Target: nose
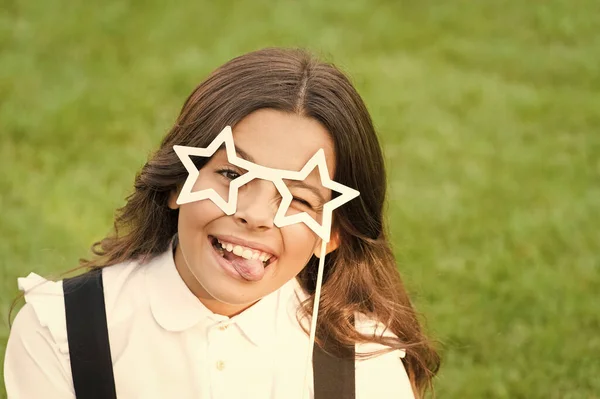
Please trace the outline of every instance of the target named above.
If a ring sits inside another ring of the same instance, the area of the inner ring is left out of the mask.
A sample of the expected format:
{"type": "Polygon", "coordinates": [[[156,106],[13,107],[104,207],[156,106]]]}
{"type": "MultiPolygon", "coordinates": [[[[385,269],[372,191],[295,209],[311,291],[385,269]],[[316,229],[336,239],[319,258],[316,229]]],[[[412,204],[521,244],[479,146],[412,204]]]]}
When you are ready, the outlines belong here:
{"type": "Polygon", "coordinates": [[[279,194],[276,188],[272,182],[259,179],[256,179],[241,187],[238,192],[238,201],[235,214],[234,215],[236,222],[250,229],[257,230],[266,230],[274,227],[274,218],[277,210],[279,199],[279,194]]]}

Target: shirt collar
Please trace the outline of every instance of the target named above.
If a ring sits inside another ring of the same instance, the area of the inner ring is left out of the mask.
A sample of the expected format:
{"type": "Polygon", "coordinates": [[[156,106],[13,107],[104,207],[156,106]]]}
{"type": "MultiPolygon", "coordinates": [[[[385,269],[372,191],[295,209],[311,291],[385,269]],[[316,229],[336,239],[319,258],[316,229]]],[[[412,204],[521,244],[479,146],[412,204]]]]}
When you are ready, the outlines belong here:
{"type": "Polygon", "coordinates": [[[171,244],[167,251],[153,259],[146,267],[146,287],[150,302],[151,311],[158,324],[166,330],[175,332],[187,330],[201,323],[208,326],[224,322],[229,325],[236,324],[249,340],[258,345],[269,344],[275,338],[277,327],[278,315],[283,315],[295,295],[296,289],[299,285],[294,277],[279,289],[264,297],[254,305],[232,318],[214,313],[204,306],[200,300],[191,292],[177,271],[173,256],[173,248],[171,244]]]}
{"type": "Polygon", "coordinates": [[[227,317],[216,315],[204,306],[200,300],[191,292],[177,271],[173,257],[173,248],[171,244],[167,251],[153,259],[146,267],[146,287],[152,313],[157,323],[167,331],[183,331],[196,325],[201,321],[208,324],[213,320],[223,320],[227,317]]]}
{"type": "Polygon", "coordinates": [[[277,290],[264,297],[252,306],[241,313],[231,318],[231,321],[236,323],[243,332],[252,342],[258,346],[271,344],[276,336],[279,318],[285,316],[286,305],[292,297],[294,288],[295,279],[292,279],[277,290]]]}

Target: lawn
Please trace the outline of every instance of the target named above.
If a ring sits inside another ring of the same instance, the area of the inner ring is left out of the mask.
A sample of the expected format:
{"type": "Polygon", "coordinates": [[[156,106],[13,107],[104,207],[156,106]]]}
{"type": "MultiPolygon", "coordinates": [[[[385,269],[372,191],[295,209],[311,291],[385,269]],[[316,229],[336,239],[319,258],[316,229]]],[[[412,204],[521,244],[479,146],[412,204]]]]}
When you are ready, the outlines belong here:
{"type": "Polygon", "coordinates": [[[384,145],[389,171],[389,223],[400,270],[417,306],[427,320],[428,330],[438,341],[444,364],[434,384],[438,398],[600,398],[600,123],[600,4],[597,0],[399,1],[294,1],[212,2],[116,1],[91,2],[56,0],[36,1],[0,0],[0,209],[0,353],[4,353],[8,332],[8,307],[17,293],[16,278],[32,271],[45,276],[57,275],[75,266],[79,258],[89,255],[88,247],[110,230],[114,210],[123,204],[135,174],[173,122],[187,94],[213,69],[234,56],[265,46],[306,46],[347,70],[366,101],[384,145]]]}

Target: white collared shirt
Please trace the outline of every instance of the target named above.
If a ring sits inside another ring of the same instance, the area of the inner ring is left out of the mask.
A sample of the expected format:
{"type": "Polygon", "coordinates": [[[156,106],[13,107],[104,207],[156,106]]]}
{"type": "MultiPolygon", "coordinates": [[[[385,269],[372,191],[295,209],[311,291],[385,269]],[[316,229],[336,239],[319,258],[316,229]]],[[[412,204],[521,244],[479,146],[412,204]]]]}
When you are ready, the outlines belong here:
{"type": "MultiPolygon", "coordinates": [[[[171,250],[142,265],[134,261],[103,268],[105,302],[116,389],[119,399],[144,398],[213,399],[248,398],[304,399],[313,397],[312,369],[308,370],[309,379],[305,380],[309,340],[296,319],[298,304],[297,293],[302,300],[306,295],[295,278],[243,312],[231,318],[212,313],[190,291],[175,268],[171,250]]],[[[70,366],[62,281],[52,282],[32,273],[27,278],[18,278],[19,288],[25,292],[26,303],[15,318],[7,345],[4,372],[8,399],[75,399],[70,366]]],[[[403,351],[394,351],[366,360],[356,360],[356,399],[389,398],[414,398],[402,361],[403,351]]],[[[380,332],[381,325],[357,316],[357,328],[364,332],[380,332]]],[[[372,344],[358,344],[355,350],[363,352],[381,348],[372,344]]]]}

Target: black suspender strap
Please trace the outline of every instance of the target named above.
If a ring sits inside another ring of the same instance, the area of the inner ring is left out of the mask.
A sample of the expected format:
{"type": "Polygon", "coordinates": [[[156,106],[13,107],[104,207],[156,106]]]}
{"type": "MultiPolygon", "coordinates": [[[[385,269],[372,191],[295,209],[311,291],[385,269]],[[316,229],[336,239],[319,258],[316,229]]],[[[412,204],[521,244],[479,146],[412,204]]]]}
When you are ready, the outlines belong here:
{"type": "Polygon", "coordinates": [[[355,352],[353,348],[345,353],[343,357],[338,358],[329,353],[325,352],[322,348],[315,344],[313,351],[314,399],[355,399],[355,352]]]}
{"type": "Polygon", "coordinates": [[[96,269],[81,275],[63,280],[63,286],[70,361],[74,387],[77,399],[116,399],[116,393],[109,342],[102,278],[102,269],[96,269]]]}

